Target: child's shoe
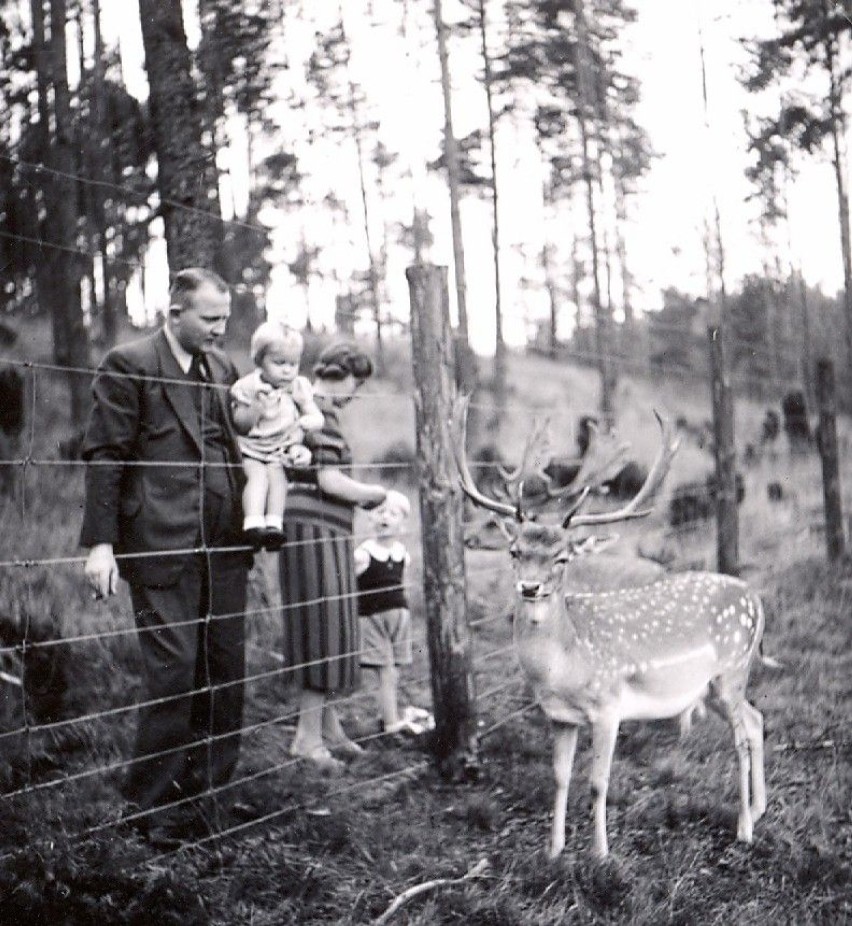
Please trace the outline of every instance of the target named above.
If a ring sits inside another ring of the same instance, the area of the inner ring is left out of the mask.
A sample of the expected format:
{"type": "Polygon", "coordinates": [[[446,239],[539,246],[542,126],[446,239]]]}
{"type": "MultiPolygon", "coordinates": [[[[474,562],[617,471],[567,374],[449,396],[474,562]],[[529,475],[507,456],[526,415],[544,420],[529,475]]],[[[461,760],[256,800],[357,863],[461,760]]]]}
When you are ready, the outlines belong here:
{"type": "Polygon", "coordinates": [[[243,532],[243,536],[246,542],[251,546],[254,551],[259,551],[264,547],[267,532],[265,528],[257,527],[246,528],[243,532]]]}
{"type": "Polygon", "coordinates": [[[274,552],[280,550],[283,545],[285,537],[284,533],[280,529],[273,527],[268,527],[263,530],[263,535],[262,546],[268,551],[274,552]]]}

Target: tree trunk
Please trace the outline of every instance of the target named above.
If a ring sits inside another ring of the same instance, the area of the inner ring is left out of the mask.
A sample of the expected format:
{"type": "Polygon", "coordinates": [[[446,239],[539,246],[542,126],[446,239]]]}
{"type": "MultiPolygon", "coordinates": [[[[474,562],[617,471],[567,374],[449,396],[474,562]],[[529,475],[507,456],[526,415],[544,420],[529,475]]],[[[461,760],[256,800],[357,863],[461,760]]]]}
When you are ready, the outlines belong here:
{"type": "Polygon", "coordinates": [[[419,490],[423,547],[423,581],[431,682],[436,728],[430,744],[440,772],[449,781],[467,780],[478,767],[475,677],[471,650],[471,631],[468,625],[462,516],[463,507],[455,473],[448,425],[452,410],[452,365],[446,268],[422,265],[407,268],[411,305],[412,362],[416,388],[414,394],[416,421],[419,490]]]}
{"type": "Polygon", "coordinates": [[[814,379],[813,356],[810,328],[810,314],[808,300],[807,285],[800,271],[797,276],[798,299],[801,313],[802,337],[801,377],[806,397],[809,403],[813,401],[815,392],[814,379]]]}
{"type": "MultiPolygon", "coordinates": [[[[101,27],[101,13],[100,0],[92,0],[91,10],[94,33],[94,49],[92,95],[96,140],[96,159],[93,167],[97,171],[96,176],[105,177],[109,175],[112,158],[112,139],[107,117],[105,88],[106,56],[101,27]]],[[[102,262],[103,282],[103,299],[101,307],[101,335],[106,346],[114,345],[117,335],[117,323],[115,299],[115,269],[112,261],[110,233],[111,224],[103,187],[97,186],[93,188],[102,262]]]]}
{"type": "Polygon", "coordinates": [[[588,60],[588,41],[583,0],[573,0],[576,31],[576,65],[579,96],[577,111],[582,147],[583,174],[586,194],[592,263],[593,291],[596,339],[596,350],[601,383],[600,406],[601,417],[606,425],[612,425],[614,416],[613,396],[615,385],[615,379],[611,361],[610,319],[603,304],[600,277],[600,258],[597,237],[596,207],[595,203],[592,146],[589,129],[588,118],[592,110],[592,96],[588,60]]]}
{"type": "Polygon", "coordinates": [[[852,358],[852,235],[850,231],[849,201],[845,181],[845,159],[841,144],[841,135],[844,124],[840,78],[837,72],[836,50],[833,37],[825,42],[826,62],[830,77],[829,100],[829,118],[832,147],[832,164],[834,172],[837,194],[843,267],[844,289],[843,298],[845,326],[846,363],[852,358]]]}
{"type": "Polygon", "coordinates": [[[87,416],[90,384],[85,372],[90,364],[88,334],[84,322],[80,290],[80,258],[76,252],[77,206],[75,147],[72,133],[70,92],[68,87],[66,36],[67,11],[66,0],[50,0],[50,52],[54,107],[53,167],[56,173],[49,187],[51,191],[47,211],[48,225],[58,249],[53,268],[53,283],[54,299],[52,307],[54,356],[57,363],[68,368],[71,422],[81,428],[87,416]]]}
{"type": "Polygon", "coordinates": [[[213,153],[205,146],[202,115],[191,68],[191,61],[184,30],[180,0],[139,0],[146,69],[150,91],[150,108],[155,148],[157,155],[160,208],[164,221],[169,266],[173,273],[190,266],[215,267],[217,259],[217,245],[220,238],[221,218],[217,180],[213,153]]]}
{"type": "Polygon", "coordinates": [[[506,351],[503,330],[500,266],[500,235],[498,177],[496,153],[496,118],[493,97],[493,76],[487,37],[486,0],[478,0],[480,36],[484,71],[484,80],[488,113],[490,149],[490,160],[492,180],[492,212],[493,218],[492,241],[495,287],[495,350],[493,376],[493,393],[498,417],[502,416],[507,394],[507,370],[506,351]]]}
{"type": "Polygon", "coordinates": [[[356,85],[350,74],[350,55],[348,41],[343,16],[343,6],[341,1],[338,6],[340,27],[345,53],[345,66],[347,74],[348,102],[352,124],[353,137],[356,148],[360,193],[362,205],[368,264],[368,288],[376,335],[376,360],[379,371],[383,372],[385,368],[383,338],[383,322],[381,314],[381,299],[378,274],[370,226],[370,218],[371,212],[367,188],[363,131],[356,85]]]}
{"type": "Polygon", "coordinates": [[[549,314],[548,350],[551,357],[556,358],[558,351],[558,304],[557,291],[553,276],[550,258],[550,244],[545,241],[542,246],[541,258],[546,290],[548,294],[549,314]]]}
{"type": "MultiPolygon", "coordinates": [[[[622,282],[622,300],[624,315],[625,332],[629,344],[633,342],[635,316],[632,300],[633,277],[630,271],[625,237],[622,230],[627,226],[627,196],[624,180],[619,171],[613,170],[614,201],[616,222],[615,227],[615,246],[622,282]]],[[[623,140],[619,137],[618,145],[623,148],[623,140]]],[[[623,150],[620,158],[623,163],[623,150]]]]}
{"type": "MultiPolygon", "coordinates": [[[[463,392],[471,393],[476,386],[478,378],[477,362],[470,348],[468,317],[466,302],[466,276],[460,210],[460,188],[457,144],[454,132],[452,110],[451,84],[446,36],[447,28],[443,20],[441,0],[434,0],[433,11],[438,45],[444,113],[444,150],[448,179],[458,320],[455,342],[455,366],[457,382],[463,392]]],[[[474,406],[468,419],[469,432],[474,435],[478,434],[479,424],[478,410],[474,406]]]]}
{"type": "MultiPolygon", "coordinates": [[[[36,74],[38,120],[36,127],[38,138],[38,147],[46,164],[50,165],[53,160],[52,152],[50,106],[49,98],[51,79],[51,67],[45,31],[45,16],[43,0],[29,0],[33,30],[33,49],[36,74]]],[[[46,247],[42,259],[37,261],[35,272],[38,301],[43,310],[47,310],[52,318],[56,294],[53,289],[53,265],[60,253],[56,250],[46,247]]],[[[40,199],[40,211],[44,217],[39,220],[39,238],[49,241],[48,228],[48,209],[52,208],[53,196],[52,190],[57,178],[46,172],[39,172],[36,193],[40,199]]]]}
{"type": "Polygon", "coordinates": [[[457,144],[454,133],[452,112],[451,85],[446,37],[447,28],[443,20],[441,0],[434,0],[433,13],[436,27],[441,73],[441,81],[444,110],[444,147],[449,189],[457,304],[458,310],[458,336],[463,348],[468,350],[469,340],[468,318],[466,304],[466,279],[460,214],[459,171],[457,144]]]}

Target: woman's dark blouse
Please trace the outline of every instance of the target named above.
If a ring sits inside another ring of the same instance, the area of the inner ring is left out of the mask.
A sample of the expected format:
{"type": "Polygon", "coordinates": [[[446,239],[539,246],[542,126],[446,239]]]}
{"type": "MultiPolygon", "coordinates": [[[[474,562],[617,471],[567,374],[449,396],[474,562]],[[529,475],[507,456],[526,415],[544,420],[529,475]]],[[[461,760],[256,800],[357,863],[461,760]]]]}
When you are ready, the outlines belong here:
{"type": "Polygon", "coordinates": [[[317,472],[324,466],[337,468],[348,472],[351,468],[352,458],[350,447],[341,433],[337,409],[330,400],[318,398],[317,402],[325,417],[323,429],[306,433],[304,442],[312,454],[310,469],[291,471],[291,484],[287,499],[285,518],[289,520],[312,521],[350,532],[352,528],[354,505],[321,491],[317,483],[317,472]]]}

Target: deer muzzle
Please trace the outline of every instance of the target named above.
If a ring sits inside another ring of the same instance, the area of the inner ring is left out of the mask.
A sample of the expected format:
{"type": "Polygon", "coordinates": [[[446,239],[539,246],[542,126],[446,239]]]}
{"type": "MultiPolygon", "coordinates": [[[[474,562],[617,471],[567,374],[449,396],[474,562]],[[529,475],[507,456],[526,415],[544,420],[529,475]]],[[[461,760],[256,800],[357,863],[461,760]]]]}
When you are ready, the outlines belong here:
{"type": "Polygon", "coordinates": [[[516,587],[519,594],[523,599],[531,601],[538,600],[547,596],[549,592],[545,590],[543,584],[539,582],[519,581],[516,587]]]}

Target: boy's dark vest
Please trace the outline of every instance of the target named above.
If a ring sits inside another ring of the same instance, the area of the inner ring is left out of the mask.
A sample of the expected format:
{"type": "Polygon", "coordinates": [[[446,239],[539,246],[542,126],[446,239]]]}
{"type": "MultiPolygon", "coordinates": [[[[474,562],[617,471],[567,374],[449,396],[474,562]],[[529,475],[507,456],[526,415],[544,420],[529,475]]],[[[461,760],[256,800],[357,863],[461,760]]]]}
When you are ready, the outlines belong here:
{"type": "Polygon", "coordinates": [[[405,560],[395,561],[389,556],[386,561],[380,561],[369,554],[368,568],[357,577],[357,585],[359,592],[359,615],[366,616],[389,610],[408,607],[407,597],[402,586],[405,560]]]}

